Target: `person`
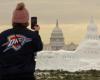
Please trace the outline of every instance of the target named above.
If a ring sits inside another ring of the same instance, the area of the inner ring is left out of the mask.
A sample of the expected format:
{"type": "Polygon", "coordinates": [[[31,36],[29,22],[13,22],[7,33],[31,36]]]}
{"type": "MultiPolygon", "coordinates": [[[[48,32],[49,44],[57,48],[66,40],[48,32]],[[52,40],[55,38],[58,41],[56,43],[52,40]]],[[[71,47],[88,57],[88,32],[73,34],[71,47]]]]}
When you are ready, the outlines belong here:
{"type": "Polygon", "coordinates": [[[27,9],[26,8],[24,3],[18,3],[17,7],[16,8],[13,13],[12,20],[12,24],[13,28],[6,30],[2,32],[1,31],[0,38],[0,80],[35,80],[34,74],[35,70],[35,64],[36,64],[35,60],[35,56],[34,56],[36,52],[41,51],[43,47],[43,44],[41,38],[39,34],[40,27],[39,26],[35,26],[35,27],[34,31],[28,29],[27,27],[29,24],[29,14],[27,9]]]}

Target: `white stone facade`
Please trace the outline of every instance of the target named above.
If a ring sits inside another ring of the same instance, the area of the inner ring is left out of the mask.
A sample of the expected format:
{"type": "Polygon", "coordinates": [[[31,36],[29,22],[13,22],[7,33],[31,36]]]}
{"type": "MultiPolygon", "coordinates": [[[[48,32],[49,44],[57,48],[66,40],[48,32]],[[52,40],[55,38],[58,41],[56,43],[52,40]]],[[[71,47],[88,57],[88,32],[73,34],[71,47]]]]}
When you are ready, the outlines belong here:
{"type": "Polygon", "coordinates": [[[44,46],[44,50],[58,50],[62,49],[65,50],[71,50],[72,51],[76,49],[77,45],[76,45],[73,43],[71,43],[66,45],[64,39],[63,33],[59,26],[58,21],[57,19],[56,26],[53,30],[51,34],[50,41],[50,43],[49,44],[45,44],[44,46]]]}

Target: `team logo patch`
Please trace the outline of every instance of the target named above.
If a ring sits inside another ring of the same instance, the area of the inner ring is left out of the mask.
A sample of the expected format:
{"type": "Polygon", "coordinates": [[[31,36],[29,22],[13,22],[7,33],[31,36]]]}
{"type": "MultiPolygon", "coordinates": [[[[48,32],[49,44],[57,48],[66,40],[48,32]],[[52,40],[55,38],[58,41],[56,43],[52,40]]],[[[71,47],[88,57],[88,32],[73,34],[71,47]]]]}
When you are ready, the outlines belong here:
{"type": "Polygon", "coordinates": [[[5,52],[10,49],[12,48],[16,51],[18,51],[20,48],[21,50],[21,48],[24,44],[29,42],[33,40],[30,38],[28,38],[22,35],[12,35],[8,37],[8,42],[5,43],[1,46],[7,46],[7,48],[3,51],[5,52]]]}

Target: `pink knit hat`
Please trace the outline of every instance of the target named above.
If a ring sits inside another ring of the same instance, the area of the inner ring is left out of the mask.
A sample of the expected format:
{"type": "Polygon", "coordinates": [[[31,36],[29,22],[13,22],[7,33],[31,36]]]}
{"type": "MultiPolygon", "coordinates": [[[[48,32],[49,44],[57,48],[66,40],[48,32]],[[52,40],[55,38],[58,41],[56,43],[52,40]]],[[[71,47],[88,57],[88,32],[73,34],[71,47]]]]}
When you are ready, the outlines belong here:
{"type": "Polygon", "coordinates": [[[25,23],[29,21],[29,14],[26,8],[25,7],[24,3],[19,3],[16,8],[14,12],[13,11],[12,23],[25,23]]]}

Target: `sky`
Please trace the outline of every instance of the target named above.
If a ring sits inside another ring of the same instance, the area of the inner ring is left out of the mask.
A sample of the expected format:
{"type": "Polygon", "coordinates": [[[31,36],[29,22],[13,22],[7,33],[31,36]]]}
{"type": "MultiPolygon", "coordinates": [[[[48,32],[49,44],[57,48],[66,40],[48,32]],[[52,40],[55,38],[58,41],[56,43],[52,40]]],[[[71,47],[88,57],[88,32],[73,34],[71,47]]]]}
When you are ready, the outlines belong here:
{"type": "Polygon", "coordinates": [[[97,24],[99,32],[100,32],[100,27],[99,29],[100,23],[100,0],[0,0],[0,31],[2,31],[8,28],[11,23],[11,21],[12,13],[15,8],[17,3],[19,2],[23,2],[25,3],[28,10],[29,10],[30,16],[37,16],[38,18],[38,24],[39,24],[41,28],[40,33],[42,38],[45,43],[49,43],[50,33],[51,35],[52,29],[55,27],[56,21],[57,18],[59,21],[59,25],[60,27],[63,31],[65,39],[65,42],[68,43],[73,42],[79,44],[82,39],[84,38],[86,31],[87,26],[88,26],[89,19],[92,15],[93,16],[96,24],[97,24]]]}

